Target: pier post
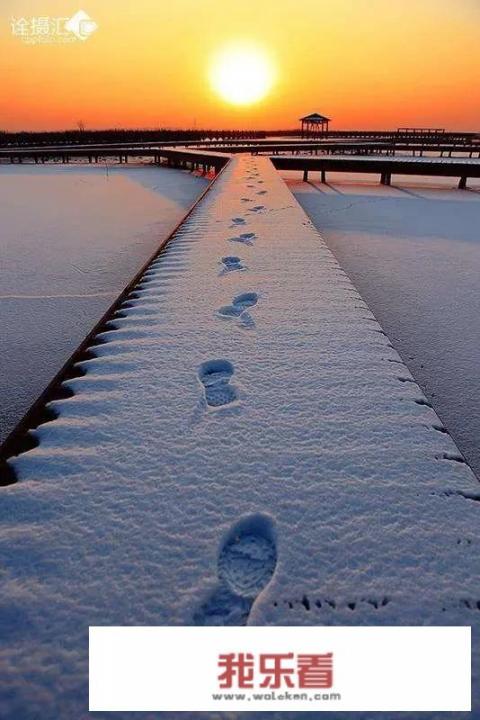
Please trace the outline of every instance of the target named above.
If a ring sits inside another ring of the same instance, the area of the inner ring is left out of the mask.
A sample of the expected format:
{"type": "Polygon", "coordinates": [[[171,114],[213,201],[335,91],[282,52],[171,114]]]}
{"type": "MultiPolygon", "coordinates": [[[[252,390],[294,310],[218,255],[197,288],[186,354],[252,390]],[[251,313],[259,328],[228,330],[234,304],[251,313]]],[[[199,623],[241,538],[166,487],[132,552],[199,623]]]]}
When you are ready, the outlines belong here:
{"type": "Polygon", "coordinates": [[[321,172],[321,181],[322,183],[326,183],[326,172],[327,171],[323,170],[321,172]]]}
{"type": "Polygon", "coordinates": [[[466,176],[462,176],[459,181],[458,188],[459,189],[467,189],[467,178],[466,176]]]}
{"type": "Polygon", "coordinates": [[[308,181],[308,171],[306,168],[303,172],[303,180],[304,182],[308,181]]]}

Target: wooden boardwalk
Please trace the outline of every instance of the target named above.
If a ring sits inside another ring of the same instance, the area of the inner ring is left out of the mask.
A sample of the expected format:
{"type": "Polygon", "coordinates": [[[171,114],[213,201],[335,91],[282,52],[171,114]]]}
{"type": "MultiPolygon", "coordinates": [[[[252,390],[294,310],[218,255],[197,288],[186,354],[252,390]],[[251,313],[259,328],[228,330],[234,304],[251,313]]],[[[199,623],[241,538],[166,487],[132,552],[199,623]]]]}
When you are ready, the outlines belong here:
{"type": "Polygon", "coordinates": [[[262,624],[271,625],[478,624],[480,562],[475,540],[478,523],[478,483],[381,328],[267,157],[241,156],[229,160],[196,207],[126,292],[103,328],[98,329],[46,405],[50,417],[35,430],[28,450],[8,459],[12,483],[1,489],[4,520],[0,525],[3,581],[0,590],[3,617],[9,619],[9,633],[2,638],[3,682],[10,688],[1,708],[5,717],[33,717],[40,706],[42,720],[84,717],[87,692],[87,629],[89,625],[262,624]],[[229,535],[247,527],[254,542],[269,543],[278,566],[263,591],[246,599],[217,576],[217,559],[229,535]]]}
{"type": "Polygon", "coordinates": [[[451,177],[459,178],[458,187],[466,190],[468,178],[480,178],[480,160],[459,158],[389,157],[317,156],[278,156],[272,157],[273,165],[280,170],[294,170],[303,172],[303,179],[307,182],[310,172],[319,172],[322,182],[326,182],[327,172],[379,174],[382,184],[390,185],[392,175],[451,177]]]}
{"type": "Polygon", "coordinates": [[[56,147],[51,149],[21,148],[0,149],[0,160],[6,160],[12,163],[34,162],[35,164],[51,162],[59,162],[66,164],[72,161],[81,160],[90,163],[97,163],[111,159],[117,159],[119,163],[126,163],[130,161],[150,160],[157,165],[163,162],[170,166],[181,167],[188,167],[195,170],[200,168],[205,174],[211,170],[218,172],[228,161],[230,155],[213,150],[198,150],[191,148],[175,148],[146,145],[139,145],[89,146],[68,148],[62,147],[56,147]]]}
{"type": "Polygon", "coordinates": [[[127,145],[42,148],[12,148],[0,150],[0,159],[12,163],[34,162],[32,163],[83,161],[90,163],[105,162],[116,158],[120,163],[147,159],[156,164],[165,163],[170,166],[217,173],[226,165],[233,154],[270,154],[275,168],[282,170],[301,170],[306,181],[310,172],[320,172],[323,182],[327,172],[370,173],[379,175],[382,183],[390,185],[392,174],[441,177],[459,177],[459,189],[466,189],[468,178],[480,178],[480,160],[472,156],[480,154],[479,146],[460,146],[440,145],[433,149],[427,145],[393,145],[365,142],[347,142],[339,143],[323,141],[315,143],[310,142],[273,144],[267,143],[231,146],[223,149],[212,145],[207,148],[182,147],[178,148],[149,145],[127,145]],[[471,157],[423,157],[424,152],[436,152],[440,155],[461,152],[471,157]],[[394,156],[396,152],[412,152],[414,156],[394,156]]]}

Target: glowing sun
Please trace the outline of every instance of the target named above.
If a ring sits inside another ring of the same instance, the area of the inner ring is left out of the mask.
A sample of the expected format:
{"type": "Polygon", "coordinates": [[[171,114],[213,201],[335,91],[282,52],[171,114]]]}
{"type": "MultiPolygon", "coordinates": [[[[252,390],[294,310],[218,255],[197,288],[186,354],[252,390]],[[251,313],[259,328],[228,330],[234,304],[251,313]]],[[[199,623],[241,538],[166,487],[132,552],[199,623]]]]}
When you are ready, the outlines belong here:
{"type": "Polygon", "coordinates": [[[259,49],[249,46],[231,46],[216,54],[210,69],[210,81],[213,88],[225,101],[237,105],[248,105],[257,102],[266,96],[272,87],[274,79],[274,74],[272,66],[266,54],[259,49]]]}

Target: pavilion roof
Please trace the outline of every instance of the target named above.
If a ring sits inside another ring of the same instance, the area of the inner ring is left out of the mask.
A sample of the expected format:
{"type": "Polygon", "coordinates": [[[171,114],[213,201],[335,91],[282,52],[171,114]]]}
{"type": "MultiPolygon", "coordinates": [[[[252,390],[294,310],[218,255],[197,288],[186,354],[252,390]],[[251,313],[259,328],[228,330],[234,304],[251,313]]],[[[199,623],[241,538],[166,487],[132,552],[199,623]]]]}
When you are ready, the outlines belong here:
{"type": "Polygon", "coordinates": [[[316,122],[321,122],[330,121],[330,118],[327,117],[315,112],[300,118],[301,121],[307,121],[315,123],[316,122]]]}

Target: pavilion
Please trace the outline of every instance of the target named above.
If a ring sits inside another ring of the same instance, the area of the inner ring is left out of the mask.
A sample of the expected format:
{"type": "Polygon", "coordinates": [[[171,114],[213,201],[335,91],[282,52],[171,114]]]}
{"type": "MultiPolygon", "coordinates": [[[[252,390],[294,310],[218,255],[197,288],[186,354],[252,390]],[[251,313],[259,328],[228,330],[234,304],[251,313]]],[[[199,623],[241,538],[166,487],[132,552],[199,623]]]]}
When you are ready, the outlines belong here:
{"type": "Polygon", "coordinates": [[[301,122],[301,129],[302,137],[310,135],[316,135],[321,133],[328,132],[330,118],[329,118],[318,113],[312,113],[299,119],[301,122]]]}

